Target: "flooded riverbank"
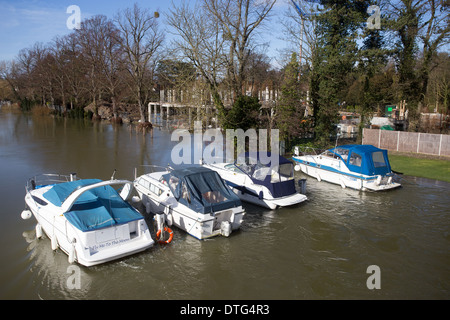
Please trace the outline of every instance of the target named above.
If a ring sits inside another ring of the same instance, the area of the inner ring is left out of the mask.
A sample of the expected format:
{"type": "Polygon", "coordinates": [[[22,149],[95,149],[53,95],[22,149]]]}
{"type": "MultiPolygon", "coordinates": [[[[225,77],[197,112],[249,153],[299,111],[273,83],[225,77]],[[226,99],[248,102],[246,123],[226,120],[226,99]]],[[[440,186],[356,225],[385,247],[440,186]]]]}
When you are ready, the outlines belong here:
{"type": "Polygon", "coordinates": [[[25,183],[28,178],[39,173],[77,173],[79,177],[108,179],[116,168],[116,178],[133,179],[133,169],[140,164],[167,165],[170,161],[170,153],[176,142],[170,141],[170,132],[158,127],[150,134],[138,133],[127,125],[114,126],[110,124],[80,120],[33,117],[19,113],[0,111],[0,197],[2,202],[0,255],[2,260],[0,278],[2,299],[279,299],[287,300],[310,299],[450,299],[450,229],[449,206],[450,183],[405,176],[400,189],[379,193],[364,193],[317,181],[296,172],[296,179],[306,178],[308,201],[297,206],[270,211],[244,203],[247,212],[240,230],[227,238],[221,237],[200,241],[177,229],[172,244],[164,246],[158,245],[142,253],[114,262],[90,268],[69,264],[66,255],[59,250],[53,252],[48,239],[35,240],[35,219],[22,220],[19,213],[24,209],[25,183]],[[372,265],[379,266],[381,289],[369,289],[366,282],[371,275],[367,270],[372,265]],[[77,286],[71,285],[71,275],[79,275],[77,286]]]}

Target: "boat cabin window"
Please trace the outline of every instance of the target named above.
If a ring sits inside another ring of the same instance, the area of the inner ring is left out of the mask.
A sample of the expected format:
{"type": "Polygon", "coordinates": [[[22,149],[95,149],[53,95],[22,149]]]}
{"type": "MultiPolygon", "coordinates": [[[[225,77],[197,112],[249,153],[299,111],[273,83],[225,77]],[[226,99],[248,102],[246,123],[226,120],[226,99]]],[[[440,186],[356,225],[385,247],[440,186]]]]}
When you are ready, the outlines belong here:
{"type": "Polygon", "coordinates": [[[37,203],[43,206],[46,206],[47,204],[47,202],[35,196],[32,196],[33,200],[37,203]]]}
{"type": "Polygon", "coordinates": [[[143,186],[144,188],[149,189],[150,185],[149,187],[150,183],[145,179],[141,178],[140,180],[139,178],[139,184],[143,186]]]}
{"type": "Polygon", "coordinates": [[[353,152],[352,152],[349,160],[349,164],[355,166],[361,166],[362,158],[360,155],[353,152]]]}
{"type": "Polygon", "coordinates": [[[187,189],[186,184],[182,182],[182,187],[181,185],[182,193],[182,198],[188,201],[189,204],[191,202],[190,195],[187,189]]]}
{"type": "Polygon", "coordinates": [[[385,167],[386,165],[386,163],[384,157],[383,152],[379,151],[372,153],[372,157],[373,163],[375,167],[385,167]]]}
{"type": "Polygon", "coordinates": [[[163,192],[162,189],[161,189],[155,185],[151,183],[150,184],[150,188],[149,188],[151,192],[158,196],[160,196],[162,193],[163,192]]]}
{"type": "Polygon", "coordinates": [[[204,193],[203,192],[202,196],[207,202],[212,204],[216,203],[220,203],[229,200],[219,191],[208,191],[204,193]]]}
{"type": "Polygon", "coordinates": [[[287,163],[279,165],[273,168],[272,169],[271,179],[271,183],[281,182],[293,179],[294,177],[293,164],[291,163],[287,163]]]}
{"type": "Polygon", "coordinates": [[[177,186],[179,182],[179,179],[177,177],[171,176],[169,182],[169,184],[172,190],[176,190],[177,186]]]}
{"type": "Polygon", "coordinates": [[[167,186],[168,184],[164,177],[162,175],[161,178],[159,180],[161,183],[167,186]]]}

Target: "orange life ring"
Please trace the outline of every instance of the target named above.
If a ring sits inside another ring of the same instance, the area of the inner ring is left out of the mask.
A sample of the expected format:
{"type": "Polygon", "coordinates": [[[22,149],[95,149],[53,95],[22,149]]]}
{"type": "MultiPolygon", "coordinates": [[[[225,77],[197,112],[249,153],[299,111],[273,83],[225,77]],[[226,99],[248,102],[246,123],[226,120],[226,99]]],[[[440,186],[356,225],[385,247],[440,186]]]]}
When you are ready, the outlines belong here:
{"type": "Polygon", "coordinates": [[[166,243],[166,244],[170,243],[173,239],[173,232],[170,228],[166,227],[164,227],[164,231],[169,233],[169,237],[166,241],[160,240],[159,239],[161,235],[161,229],[157,231],[156,236],[156,241],[157,239],[159,243],[166,243]]]}

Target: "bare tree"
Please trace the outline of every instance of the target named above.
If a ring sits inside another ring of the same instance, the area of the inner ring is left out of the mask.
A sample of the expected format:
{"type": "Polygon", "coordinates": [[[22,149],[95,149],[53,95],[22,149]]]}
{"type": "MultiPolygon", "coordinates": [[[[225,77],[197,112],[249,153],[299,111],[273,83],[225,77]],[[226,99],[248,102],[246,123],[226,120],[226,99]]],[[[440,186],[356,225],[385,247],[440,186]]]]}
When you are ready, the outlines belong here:
{"type": "Polygon", "coordinates": [[[1,62],[0,60],[0,79],[5,80],[8,84],[10,87],[11,91],[16,99],[20,99],[19,89],[18,84],[17,77],[18,71],[18,67],[17,63],[13,60],[9,61],[2,60],[1,62]]]}
{"type": "Polygon", "coordinates": [[[174,45],[179,51],[182,57],[187,59],[196,67],[202,78],[208,85],[214,104],[219,112],[219,116],[221,123],[226,118],[226,112],[224,104],[225,97],[220,94],[220,87],[224,83],[235,99],[243,94],[245,79],[248,74],[246,67],[249,62],[249,58],[255,50],[257,42],[254,38],[257,29],[268,16],[276,0],[204,0],[201,4],[197,3],[191,9],[188,4],[174,5],[167,18],[168,23],[179,37],[174,40],[174,45]]]}
{"type": "MultiPolygon", "coordinates": [[[[280,21],[280,23],[283,27],[283,35],[282,39],[292,46],[286,56],[286,59],[290,59],[292,52],[298,50],[299,68],[299,77],[301,76],[302,66],[304,63],[309,69],[312,64],[312,54],[317,42],[317,34],[314,32],[317,24],[315,19],[317,13],[314,8],[310,3],[306,2],[309,5],[300,7],[298,5],[298,1],[290,1],[290,5],[284,14],[284,16],[280,21]]],[[[288,60],[281,63],[285,65],[290,62],[288,60]]]]}
{"type": "Polygon", "coordinates": [[[84,94],[86,93],[87,89],[85,85],[87,64],[80,49],[78,37],[78,34],[74,32],[66,36],[56,39],[57,44],[65,53],[64,57],[66,64],[62,71],[66,79],[68,94],[69,96],[71,109],[80,106],[81,100],[84,100],[84,94]]]}
{"type": "Polygon", "coordinates": [[[159,30],[159,26],[155,15],[150,14],[149,10],[140,8],[136,3],[132,9],[129,8],[123,11],[119,12],[115,19],[122,36],[122,44],[125,54],[127,62],[127,69],[131,79],[131,88],[139,107],[141,123],[145,121],[145,101],[148,95],[148,89],[146,86],[151,68],[151,60],[155,58],[158,50],[161,46],[164,40],[164,34],[159,30]]]}
{"type": "Polygon", "coordinates": [[[97,15],[90,19],[83,22],[78,36],[81,48],[86,58],[89,69],[88,74],[91,81],[92,96],[94,101],[94,109],[95,107],[96,98],[100,93],[105,92],[111,97],[113,117],[117,120],[117,101],[119,93],[119,89],[122,84],[121,72],[124,67],[124,52],[122,49],[122,40],[119,29],[114,25],[113,21],[102,15],[97,15]]]}
{"type": "Polygon", "coordinates": [[[276,1],[277,0],[204,0],[204,5],[208,12],[218,21],[222,36],[229,48],[225,59],[227,76],[230,86],[236,97],[243,94],[243,90],[245,78],[245,68],[249,58],[256,44],[253,38],[257,29],[268,16],[276,1]]]}
{"type": "Polygon", "coordinates": [[[98,117],[97,99],[99,98],[102,88],[102,67],[104,59],[105,42],[104,33],[107,23],[107,17],[100,14],[81,23],[81,28],[77,30],[78,40],[80,46],[80,50],[86,62],[88,68],[86,74],[89,84],[88,88],[93,102],[94,118],[98,117]]]}
{"type": "Polygon", "coordinates": [[[215,105],[221,115],[224,113],[224,104],[219,92],[219,86],[224,77],[224,70],[223,49],[224,39],[221,37],[218,23],[213,19],[208,18],[208,14],[203,11],[200,5],[196,4],[192,9],[184,3],[177,5],[173,4],[167,17],[167,24],[173,28],[174,34],[180,37],[173,39],[173,45],[181,56],[181,58],[187,59],[192,63],[208,86],[215,105]]]}

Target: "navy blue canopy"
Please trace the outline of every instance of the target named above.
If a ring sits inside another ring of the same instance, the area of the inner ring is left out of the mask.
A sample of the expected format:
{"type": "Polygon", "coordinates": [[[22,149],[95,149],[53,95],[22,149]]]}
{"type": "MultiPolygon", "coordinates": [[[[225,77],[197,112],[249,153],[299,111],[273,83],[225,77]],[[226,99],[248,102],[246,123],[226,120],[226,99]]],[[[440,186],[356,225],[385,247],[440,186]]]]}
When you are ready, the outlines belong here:
{"type": "MultiPolygon", "coordinates": [[[[83,193],[74,203],[71,210],[63,214],[67,220],[78,229],[84,232],[126,223],[143,218],[131,205],[122,199],[115,189],[108,185],[90,189],[83,193]]],[[[98,179],[85,179],[57,184],[43,194],[46,199],[57,206],[61,206],[67,197],[76,190],[85,186],[100,182],[102,181],[98,179]]]]}
{"type": "Polygon", "coordinates": [[[268,159],[272,159],[272,155],[271,152],[246,152],[246,153],[239,155],[237,160],[235,161],[235,165],[242,171],[250,177],[254,183],[266,186],[269,190],[274,198],[284,197],[296,193],[295,185],[295,181],[293,177],[293,163],[287,159],[280,155],[274,155],[275,159],[277,159],[278,163],[272,163],[264,164],[268,159]],[[243,159],[245,157],[245,163],[241,163],[243,159]],[[262,159],[263,155],[267,158],[262,159]]]}
{"type": "Polygon", "coordinates": [[[387,150],[381,149],[371,145],[343,145],[329,150],[335,154],[339,155],[346,164],[350,171],[367,175],[385,175],[391,172],[390,164],[388,158],[387,150]]]}
{"type": "Polygon", "coordinates": [[[169,173],[163,176],[171,189],[174,196],[179,202],[187,206],[193,210],[200,213],[210,213],[235,207],[241,205],[240,199],[226,185],[218,173],[208,168],[197,166],[192,166],[173,170],[169,173]]]}

